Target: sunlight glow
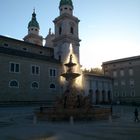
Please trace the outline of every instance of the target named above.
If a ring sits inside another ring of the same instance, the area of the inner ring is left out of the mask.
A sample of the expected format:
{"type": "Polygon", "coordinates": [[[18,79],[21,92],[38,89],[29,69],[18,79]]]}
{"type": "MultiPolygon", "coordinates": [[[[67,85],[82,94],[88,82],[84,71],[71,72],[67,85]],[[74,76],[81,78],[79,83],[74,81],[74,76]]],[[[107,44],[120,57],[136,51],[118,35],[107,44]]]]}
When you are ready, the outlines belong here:
{"type": "Polygon", "coordinates": [[[81,89],[82,89],[83,85],[82,83],[83,79],[83,77],[80,64],[78,63],[78,59],[74,53],[72,44],[70,44],[69,48],[70,52],[69,50],[69,57],[72,53],[73,58],[72,56],[72,61],[77,64],[74,68],[74,72],[80,73],[81,75],[80,76],[76,78],[75,83],[76,85],[75,86],[81,89]]]}
{"type": "Polygon", "coordinates": [[[46,41],[47,40],[43,39],[43,46],[45,46],[46,41]]]}
{"type": "Polygon", "coordinates": [[[60,83],[63,85],[65,81],[65,78],[62,76],[60,76],[60,83]]]}
{"type": "MultiPolygon", "coordinates": [[[[65,65],[65,63],[69,63],[69,59],[71,54],[72,54],[72,62],[77,64],[73,67],[73,71],[76,73],[80,73],[81,75],[75,79],[75,86],[79,88],[80,89],[82,89],[83,85],[82,82],[83,84],[83,77],[81,67],[79,63],[78,64],[78,59],[74,53],[72,44],[70,44],[69,47],[69,52],[67,57],[64,63],[65,65]]],[[[66,82],[65,80],[66,79],[61,76],[60,79],[60,80],[63,85],[65,81],[66,82]]],[[[63,70],[65,72],[67,72],[67,69],[64,65],[63,70]]]]}

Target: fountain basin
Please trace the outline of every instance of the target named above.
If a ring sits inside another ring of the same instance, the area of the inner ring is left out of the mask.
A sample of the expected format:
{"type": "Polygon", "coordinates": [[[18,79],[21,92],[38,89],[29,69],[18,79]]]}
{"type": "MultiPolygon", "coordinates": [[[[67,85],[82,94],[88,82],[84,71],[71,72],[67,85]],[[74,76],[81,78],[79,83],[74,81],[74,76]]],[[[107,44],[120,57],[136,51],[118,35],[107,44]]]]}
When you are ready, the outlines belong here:
{"type": "Polygon", "coordinates": [[[63,76],[65,78],[67,79],[65,80],[70,79],[74,79],[80,76],[80,74],[78,73],[64,73],[60,75],[63,76]]]}

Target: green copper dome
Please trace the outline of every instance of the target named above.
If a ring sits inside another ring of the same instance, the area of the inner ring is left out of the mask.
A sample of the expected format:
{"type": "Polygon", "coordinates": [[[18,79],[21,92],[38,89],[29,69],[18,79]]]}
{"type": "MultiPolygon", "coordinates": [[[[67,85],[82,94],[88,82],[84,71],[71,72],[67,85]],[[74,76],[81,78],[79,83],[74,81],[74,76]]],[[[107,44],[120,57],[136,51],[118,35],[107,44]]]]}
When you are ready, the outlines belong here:
{"type": "Polygon", "coordinates": [[[39,28],[39,24],[36,19],[36,17],[35,10],[32,15],[32,18],[28,25],[28,28],[32,27],[36,27],[39,28]]]}
{"type": "Polygon", "coordinates": [[[60,3],[60,5],[58,6],[69,5],[73,7],[73,5],[72,0],[61,0],[60,3]]]}

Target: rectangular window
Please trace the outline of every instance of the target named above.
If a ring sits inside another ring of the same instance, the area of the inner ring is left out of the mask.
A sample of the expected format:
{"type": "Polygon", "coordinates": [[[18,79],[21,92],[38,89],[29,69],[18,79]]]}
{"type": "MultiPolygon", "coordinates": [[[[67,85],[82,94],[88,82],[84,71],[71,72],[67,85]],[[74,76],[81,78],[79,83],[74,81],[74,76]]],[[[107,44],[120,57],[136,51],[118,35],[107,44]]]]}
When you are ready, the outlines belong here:
{"type": "Polygon", "coordinates": [[[113,77],[117,77],[117,71],[113,71],[113,77]]]}
{"type": "Polygon", "coordinates": [[[122,68],[120,71],[120,74],[123,78],[124,74],[124,70],[122,68]]]}
{"type": "Polygon", "coordinates": [[[129,82],[131,87],[134,87],[134,80],[132,78],[129,82]]]}
{"type": "Polygon", "coordinates": [[[126,97],[126,92],[124,91],[122,91],[122,97],[126,97]]]}
{"type": "Polygon", "coordinates": [[[32,66],[32,74],[35,74],[35,66],[32,66]]]}
{"type": "Polygon", "coordinates": [[[56,70],[53,70],[53,75],[55,78],[56,74],[56,70]]]}
{"type": "Polygon", "coordinates": [[[124,80],[122,80],[121,83],[122,86],[125,86],[126,84],[124,80]]]}
{"type": "Polygon", "coordinates": [[[16,64],[15,71],[18,72],[19,72],[19,64],[16,64]]]}
{"type": "Polygon", "coordinates": [[[108,75],[108,73],[109,75],[108,70],[106,70],[104,71],[105,75],[108,75]]]}
{"type": "Polygon", "coordinates": [[[50,76],[52,76],[52,69],[50,69],[50,76]]]}
{"type": "Polygon", "coordinates": [[[49,74],[50,77],[56,77],[56,69],[50,69],[49,74]]]}
{"type": "Polygon", "coordinates": [[[10,72],[14,72],[14,68],[15,66],[14,65],[16,64],[12,63],[10,65],[10,72]]]}
{"type": "Polygon", "coordinates": [[[135,97],[135,90],[132,90],[130,94],[130,96],[135,97]]]}
{"type": "Polygon", "coordinates": [[[39,67],[36,67],[36,73],[38,76],[39,72],[39,67]]]}
{"type": "Polygon", "coordinates": [[[31,68],[31,74],[34,75],[39,75],[40,73],[40,66],[34,65],[32,65],[31,68]]]}
{"type": "Polygon", "coordinates": [[[117,91],[115,91],[114,94],[115,97],[119,97],[119,92],[117,91]]]}
{"type": "Polygon", "coordinates": [[[118,86],[118,81],[114,81],[114,86],[118,86]]]}
{"type": "Polygon", "coordinates": [[[130,68],[129,71],[129,75],[132,76],[133,76],[134,73],[132,68],[130,68]]]}
{"type": "Polygon", "coordinates": [[[20,71],[20,64],[14,62],[10,62],[9,67],[9,71],[13,73],[19,73],[20,71]]]}

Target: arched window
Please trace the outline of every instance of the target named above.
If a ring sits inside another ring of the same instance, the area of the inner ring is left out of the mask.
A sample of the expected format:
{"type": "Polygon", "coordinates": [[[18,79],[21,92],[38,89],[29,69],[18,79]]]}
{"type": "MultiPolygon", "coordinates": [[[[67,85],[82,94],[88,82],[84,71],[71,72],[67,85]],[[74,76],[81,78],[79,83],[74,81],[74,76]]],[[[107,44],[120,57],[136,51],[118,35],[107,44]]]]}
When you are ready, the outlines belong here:
{"type": "Polygon", "coordinates": [[[38,89],[39,87],[39,86],[38,82],[33,82],[31,86],[33,89],[38,89]]]}
{"type": "Polygon", "coordinates": [[[50,89],[55,89],[55,84],[50,84],[50,89]]]}
{"type": "Polygon", "coordinates": [[[12,88],[18,88],[19,87],[19,83],[15,80],[12,80],[9,82],[9,86],[12,88]]]}

